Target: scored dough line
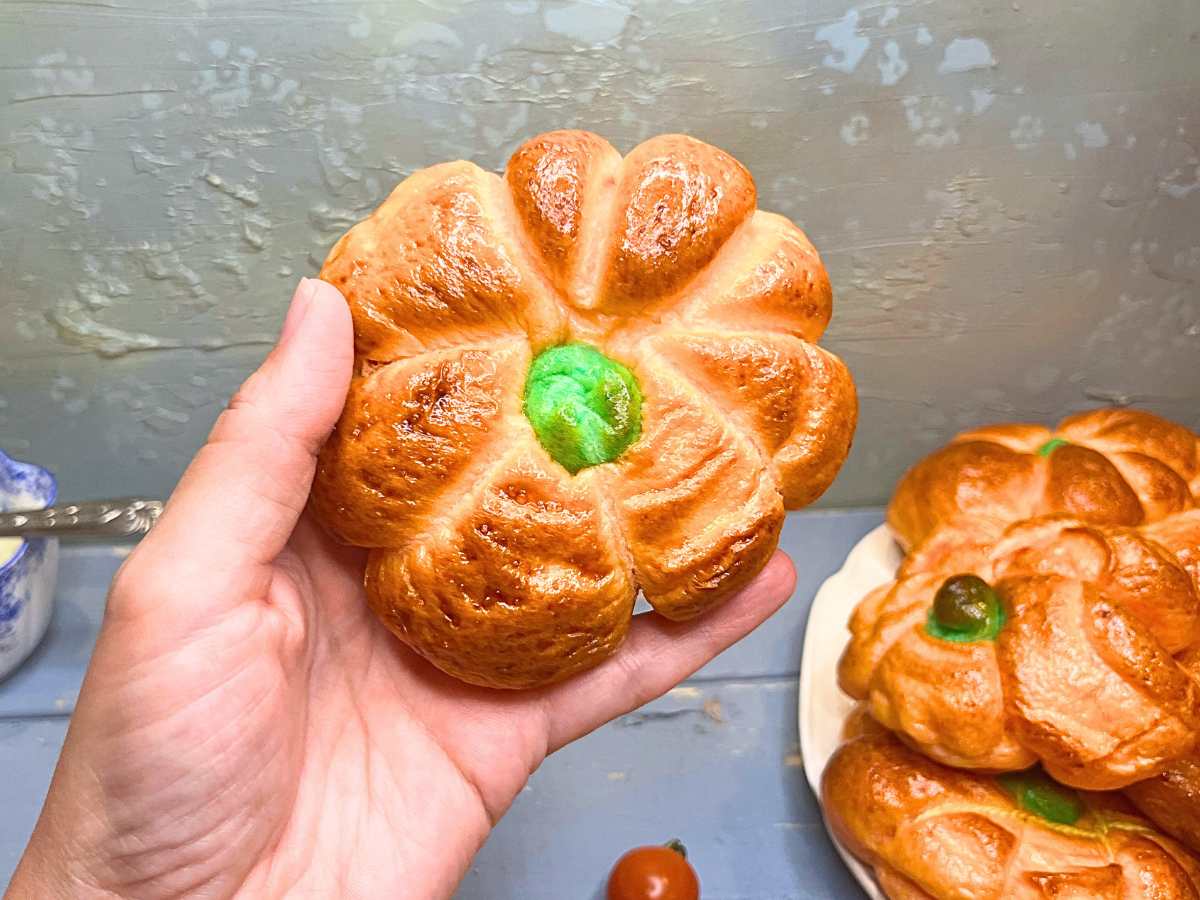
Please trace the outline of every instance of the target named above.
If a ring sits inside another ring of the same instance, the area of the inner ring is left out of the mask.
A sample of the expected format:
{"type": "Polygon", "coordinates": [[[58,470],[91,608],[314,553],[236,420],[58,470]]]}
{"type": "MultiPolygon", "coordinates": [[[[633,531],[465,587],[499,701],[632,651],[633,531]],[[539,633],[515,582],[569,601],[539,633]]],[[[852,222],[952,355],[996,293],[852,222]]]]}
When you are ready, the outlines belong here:
{"type": "Polygon", "coordinates": [[[529,321],[531,315],[537,315],[549,321],[558,319],[558,340],[565,338],[566,320],[561,311],[554,302],[560,297],[547,270],[542,255],[536,251],[532,236],[527,232],[508,183],[504,177],[488,172],[485,180],[497,215],[498,223],[504,226],[501,231],[506,231],[513,236],[510,246],[515,257],[514,264],[519,271],[536,279],[537,287],[532,291],[542,309],[537,311],[529,309],[523,311],[527,336],[534,354],[541,348],[534,346],[529,321]]]}
{"type": "Polygon", "coordinates": [[[567,285],[567,304],[585,309],[596,309],[600,303],[601,282],[605,275],[604,264],[611,258],[613,245],[620,230],[618,195],[624,172],[624,158],[617,156],[606,165],[598,165],[597,170],[585,183],[580,212],[580,222],[574,266],[567,285]]]}
{"type": "Polygon", "coordinates": [[[641,592],[636,563],[625,532],[621,525],[621,518],[616,508],[617,502],[611,488],[611,480],[620,476],[618,464],[614,462],[597,466],[585,471],[585,475],[590,481],[588,487],[595,501],[598,513],[605,521],[605,530],[613,535],[614,547],[629,573],[636,594],[641,592]]]}
{"type": "MultiPolygon", "coordinates": [[[[502,390],[499,401],[500,411],[488,433],[504,436],[493,439],[491,446],[498,449],[497,456],[480,454],[480,459],[471,461],[457,476],[447,481],[430,504],[430,511],[421,517],[422,527],[414,531],[408,540],[394,549],[403,551],[416,543],[429,537],[439,526],[448,524],[461,505],[473,499],[488,481],[493,472],[513,453],[519,431],[514,425],[516,419],[525,420],[519,409],[519,400],[515,402],[507,390],[502,390]],[[440,501],[462,487],[459,500],[447,507],[443,507],[440,501]]],[[[523,338],[513,338],[494,348],[469,348],[486,353],[491,358],[509,348],[525,342],[523,338]]],[[[406,360],[400,360],[388,365],[398,365],[406,360]]]]}
{"type": "Polygon", "coordinates": [[[459,343],[448,343],[444,345],[429,345],[419,352],[390,359],[382,359],[356,355],[357,378],[370,379],[396,365],[412,362],[424,362],[426,358],[450,353],[461,354],[471,352],[493,353],[515,343],[525,340],[525,335],[518,331],[497,331],[492,335],[493,343],[489,344],[479,340],[480,335],[472,334],[469,339],[459,343]]]}
{"type": "MultiPolygon", "coordinates": [[[[438,530],[453,531],[455,525],[465,517],[467,511],[475,505],[479,497],[489,486],[495,473],[503,467],[509,465],[512,459],[519,453],[521,448],[514,434],[510,430],[510,436],[499,443],[499,454],[478,465],[468,467],[456,478],[447,484],[439,494],[439,498],[443,497],[454,488],[466,482],[469,486],[463,489],[457,500],[441,509],[439,513],[432,512],[423,518],[424,527],[415,531],[405,543],[396,547],[383,549],[404,553],[416,545],[438,536],[438,530]]],[[[508,428],[502,417],[497,429],[503,431],[508,428]]]]}
{"type": "MultiPolygon", "coordinates": [[[[755,429],[743,429],[729,410],[713,401],[691,381],[677,365],[656,355],[657,362],[665,376],[677,384],[699,406],[709,411],[719,420],[726,431],[733,435],[735,439],[748,444],[752,447],[761,466],[774,475],[775,491],[782,498],[781,484],[772,454],[766,452],[756,434],[748,439],[738,437],[743,430],[753,433],[755,429]]],[[[635,350],[640,365],[649,365],[645,360],[644,346],[647,341],[641,341],[635,350]]],[[[656,336],[668,334],[659,332],[656,336]]]]}

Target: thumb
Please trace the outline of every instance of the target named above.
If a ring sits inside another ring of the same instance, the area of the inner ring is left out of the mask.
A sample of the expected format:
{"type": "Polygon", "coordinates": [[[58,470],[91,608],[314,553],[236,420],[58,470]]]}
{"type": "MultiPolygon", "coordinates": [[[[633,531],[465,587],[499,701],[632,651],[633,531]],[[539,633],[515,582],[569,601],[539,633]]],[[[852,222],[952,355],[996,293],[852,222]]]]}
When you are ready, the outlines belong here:
{"type": "MultiPolygon", "coordinates": [[[[348,306],[337,289],[317,279],[303,279],[295,292],[278,343],[259,369],[244,383],[215,424],[208,441],[189,466],[167,504],[162,517],[128,562],[128,568],[154,579],[159,574],[169,583],[147,588],[152,603],[185,591],[210,611],[265,592],[270,580],[270,564],[285,546],[306,503],[315,470],[317,452],[341,413],[351,376],[353,356],[352,324],[348,306]]],[[[130,581],[143,582],[127,571],[130,581]]]]}

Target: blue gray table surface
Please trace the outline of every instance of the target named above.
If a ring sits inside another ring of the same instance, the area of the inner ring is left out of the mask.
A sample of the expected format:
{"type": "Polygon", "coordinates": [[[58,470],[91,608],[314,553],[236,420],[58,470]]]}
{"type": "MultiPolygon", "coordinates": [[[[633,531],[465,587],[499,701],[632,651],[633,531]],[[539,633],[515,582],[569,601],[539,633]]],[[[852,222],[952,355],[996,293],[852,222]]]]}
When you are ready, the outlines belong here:
{"type": "MultiPolygon", "coordinates": [[[[807,785],[797,742],[797,678],[804,629],[811,600],[823,580],[838,569],[853,543],[882,520],[881,510],[793,513],[784,530],[781,546],[791,554],[799,575],[795,596],[772,620],[665,696],[553,755],[531,780],[476,859],[456,895],[459,900],[537,900],[541,898],[598,900],[610,864],[630,846],[682,838],[701,877],[703,900],[773,900],[862,896],[827,839],[816,802],[807,785]]],[[[45,642],[26,665],[0,686],[0,823],[0,874],[7,880],[32,829],[61,745],[100,621],[108,582],[125,552],[120,547],[70,546],[64,548],[55,616],[45,642]]]]}

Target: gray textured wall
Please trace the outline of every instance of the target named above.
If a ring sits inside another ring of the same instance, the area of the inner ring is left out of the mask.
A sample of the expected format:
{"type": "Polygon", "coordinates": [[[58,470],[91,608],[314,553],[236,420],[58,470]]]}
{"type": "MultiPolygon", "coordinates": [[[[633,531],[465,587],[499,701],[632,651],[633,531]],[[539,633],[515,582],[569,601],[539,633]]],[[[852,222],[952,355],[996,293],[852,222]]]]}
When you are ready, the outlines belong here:
{"type": "Polygon", "coordinates": [[[1052,416],[1105,401],[1135,402],[1200,427],[1200,2],[1167,0],[1150,4],[910,0],[871,5],[771,0],[556,0],[284,3],[163,0],[0,1],[0,445],[55,466],[70,496],[167,491],[235,385],[264,355],[296,278],[315,270],[331,242],[413,168],[462,155],[497,169],[520,140],[543,129],[576,126],[600,131],[623,150],[657,131],[684,130],[732,151],[757,177],[762,204],[799,220],[824,254],[836,287],[835,319],[826,343],[847,359],[861,388],[862,414],[856,450],[826,504],[880,502],[905,465],[961,427],[991,419],[1052,416]]]}

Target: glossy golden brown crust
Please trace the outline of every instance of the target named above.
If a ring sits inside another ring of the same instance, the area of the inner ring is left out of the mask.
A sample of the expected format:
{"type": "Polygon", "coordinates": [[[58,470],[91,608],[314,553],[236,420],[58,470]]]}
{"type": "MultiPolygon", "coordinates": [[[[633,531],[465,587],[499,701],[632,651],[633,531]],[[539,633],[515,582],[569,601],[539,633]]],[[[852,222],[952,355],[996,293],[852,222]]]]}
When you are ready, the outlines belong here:
{"type": "Polygon", "coordinates": [[[1004,684],[1008,718],[1019,741],[1037,755],[1055,779],[1089,789],[1115,789],[1157,773],[1195,745],[1200,727],[1200,689],[1138,619],[1085,583],[1046,576],[1000,583],[1014,615],[996,642],[997,659],[1004,684]]]}
{"type": "Polygon", "coordinates": [[[1125,792],[1142,813],[1154,822],[1157,826],[1195,851],[1200,852],[1200,755],[1194,754],[1175,763],[1157,776],[1130,786],[1125,792]]]}
{"type": "Polygon", "coordinates": [[[502,423],[520,416],[520,389],[531,354],[526,340],[513,338],[494,344],[491,349],[447,349],[396,362],[353,379],[344,412],[320,454],[312,505],[328,529],[344,543],[367,547],[395,547],[425,528],[428,517],[456,499],[482,467],[499,452],[509,440],[502,423]]]}
{"type": "Polygon", "coordinates": [[[1092,524],[1136,526],[1197,506],[1200,495],[1200,442],[1191,430],[1144,411],[1106,408],[1071,416],[1052,429],[1026,424],[997,425],[965,432],[914,466],[899,482],[888,509],[888,522],[904,547],[913,547],[940,525],[962,516],[982,516],[1009,522],[1046,514],[1066,514],[1092,524]],[[1046,455],[1037,452],[1052,440],[1067,441],[1046,455]]]}
{"type": "Polygon", "coordinates": [[[784,505],[792,510],[812,503],[833,479],[845,458],[855,428],[857,403],[854,385],[845,366],[834,355],[801,339],[785,335],[727,332],[723,334],[692,332],[681,332],[648,341],[648,349],[692,384],[753,441],[762,458],[772,460],[779,474],[784,505]]]}
{"type": "Polygon", "coordinates": [[[1142,529],[1094,526],[1063,517],[1041,517],[1004,528],[991,520],[959,520],[937,530],[906,559],[895,581],[875,589],[859,604],[850,621],[851,640],[839,664],[839,682],[846,693],[867,703],[874,716],[908,743],[945,764],[986,771],[1017,771],[1039,760],[1060,780],[1086,789],[1114,789],[1154,775],[1188,753],[1200,738],[1200,687],[1173,656],[1200,644],[1200,586],[1185,566],[1187,540],[1200,521],[1200,511],[1191,511],[1142,529]],[[997,586],[1008,616],[996,642],[950,643],[927,634],[925,622],[936,591],[947,576],[972,573],[997,586]]]}
{"type": "Polygon", "coordinates": [[[594,261],[582,258],[584,250],[595,243],[584,238],[584,229],[594,223],[607,232],[607,198],[611,197],[621,168],[621,157],[614,148],[597,135],[580,131],[560,131],[545,134],[528,141],[515,152],[506,169],[505,178],[529,243],[541,258],[547,272],[558,291],[578,305],[586,305],[594,298],[595,288],[587,270],[594,261]]]}
{"type": "Polygon", "coordinates": [[[1146,536],[1165,549],[1181,563],[1191,576],[1195,584],[1200,585],[1200,509],[1170,517],[1141,529],[1146,536]]]}
{"type": "Polygon", "coordinates": [[[583,479],[561,478],[544,455],[524,444],[502,456],[465,496],[457,500],[437,529],[399,549],[376,549],[370,555],[366,580],[369,603],[386,625],[446,672],[470,682],[485,671],[492,686],[515,688],[554,681],[595,664],[614,650],[626,636],[636,587],[622,554],[620,536],[598,505],[591,486],[583,479]]]}
{"type": "Polygon", "coordinates": [[[777,545],[785,513],[778,481],[769,473],[767,461],[743,432],[717,411],[694,386],[664,366],[656,365],[652,349],[637,357],[643,395],[643,434],[610,469],[596,475],[611,498],[642,590],[655,609],[672,619],[689,619],[745,585],[765,564],[777,545]]]}
{"type": "Polygon", "coordinates": [[[1192,900],[1200,896],[1200,863],[1182,847],[1131,812],[1118,795],[1082,794],[1084,813],[1073,827],[1059,826],[1024,811],[992,778],[946,768],[907,748],[890,735],[869,734],[846,743],[829,761],[822,779],[822,800],[827,822],[841,844],[874,869],[880,885],[891,899],[928,898],[935,900],[1023,900],[1035,898],[1112,898],[1118,900],[1192,900]]]}
{"type": "Polygon", "coordinates": [[[371,216],[351,229],[333,246],[319,277],[339,288],[348,300],[353,317],[356,355],[361,363],[385,363],[405,359],[433,348],[484,348],[500,338],[528,336],[535,347],[554,342],[565,333],[564,316],[551,289],[526,256],[517,252],[512,242],[513,220],[502,182],[470,163],[457,161],[422,170],[403,181],[371,216]]]}
{"type": "Polygon", "coordinates": [[[646,298],[670,298],[708,266],[735,230],[755,212],[756,189],[749,173],[737,160],[720,150],[683,135],[663,135],[638,145],[625,160],[617,187],[616,214],[607,263],[601,273],[601,305],[612,311],[622,310],[636,314],[644,306],[646,298]]]}
{"type": "Polygon", "coordinates": [[[503,179],[462,161],[417,172],[334,246],[320,275],[344,293],[354,317],[357,368],[345,410],[320,456],[311,505],[329,530],[342,541],[372,549],[366,579],[370,604],[392,631],[442,669],[475,684],[514,688],[545,684],[596,663],[621,643],[638,589],[664,615],[680,620],[701,614],[751,581],[777,546],[785,510],[809,503],[826,490],[849,450],[857,409],[853,383],[841,360],[814,345],[830,319],[831,293],[825,269],[804,234],[783,217],[757,211],[753,180],[732,156],[684,135],[663,135],[636,147],[624,160],[602,137],[565,130],[538,136],[514,153],[503,179]],[[534,353],[567,340],[589,341],[636,373],[643,395],[641,438],[616,461],[570,475],[547,456],[521,411],[524,381],[534,353]]]}
{"type": "MultiPolygon", "coordinates": [[[[1139,810],[1165,832],[1179,840],[1194,851],[1200,852],[1200,749],[1174,763],[1157,776],[1129,786],[1125,792],[1139,810]]],[[[1193,649],[1179,656],[1180,665],[1200,682],[1200,649],[1193,649]]]]}

